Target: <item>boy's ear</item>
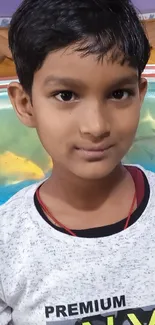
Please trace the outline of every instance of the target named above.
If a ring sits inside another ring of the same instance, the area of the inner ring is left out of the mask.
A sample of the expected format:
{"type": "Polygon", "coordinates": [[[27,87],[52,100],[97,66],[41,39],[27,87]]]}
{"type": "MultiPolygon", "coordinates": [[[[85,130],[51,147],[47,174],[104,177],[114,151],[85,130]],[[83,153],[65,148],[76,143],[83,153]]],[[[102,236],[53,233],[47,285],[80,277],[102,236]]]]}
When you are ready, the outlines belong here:
{"type": "Polygon", "coordinates": [[[143,102],[147,91],[148,85],[148,83],[146,79],[145,78],[141,78],[140,80],[139,87],[139,91],[141,104],[141,106],[143,102]]]}
{"type": "Polygon", "coordinates": [[[18,117],[23,124],[29,127],[35,127],[35,119],[32,105],[30,97],[23,89],[20,83],[16,82],[12,82],[8,87],[8,94],[11,101],[13,107],[18,117]]]}

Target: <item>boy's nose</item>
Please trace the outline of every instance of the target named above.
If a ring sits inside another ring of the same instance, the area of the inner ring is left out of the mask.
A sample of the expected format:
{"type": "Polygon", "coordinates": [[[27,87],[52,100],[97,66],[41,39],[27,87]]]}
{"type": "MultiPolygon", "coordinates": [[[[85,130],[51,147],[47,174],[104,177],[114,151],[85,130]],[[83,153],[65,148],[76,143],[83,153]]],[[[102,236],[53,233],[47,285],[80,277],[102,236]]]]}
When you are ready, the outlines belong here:
{"type": "Polygon", "coordinates": [[[80,125],[80,133],[84,136],[88,136],[94,138],[102,138],[107,137],[110,133],[110,124],[108,120],[105,107],[103,107],[103,104],[95,103],[97,104],[92,103],[92,104],[85,108],[84,114],[81,114],[80,125]]]}

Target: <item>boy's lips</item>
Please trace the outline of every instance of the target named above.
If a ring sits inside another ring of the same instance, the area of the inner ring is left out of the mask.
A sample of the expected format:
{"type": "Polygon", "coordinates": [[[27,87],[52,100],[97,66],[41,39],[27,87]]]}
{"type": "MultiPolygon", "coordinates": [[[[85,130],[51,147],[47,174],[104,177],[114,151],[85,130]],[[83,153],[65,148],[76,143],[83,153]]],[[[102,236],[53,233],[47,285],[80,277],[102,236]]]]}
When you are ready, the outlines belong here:
{"type": "Polygon", "coordinates": [[[87,147],[76,147],[76,149],[79,155],[87,160],[92,161],[100,160],[107,156],[108,151],[115,145],[98,145],[99,146],[95,145],[97,146],[87,147]]]}

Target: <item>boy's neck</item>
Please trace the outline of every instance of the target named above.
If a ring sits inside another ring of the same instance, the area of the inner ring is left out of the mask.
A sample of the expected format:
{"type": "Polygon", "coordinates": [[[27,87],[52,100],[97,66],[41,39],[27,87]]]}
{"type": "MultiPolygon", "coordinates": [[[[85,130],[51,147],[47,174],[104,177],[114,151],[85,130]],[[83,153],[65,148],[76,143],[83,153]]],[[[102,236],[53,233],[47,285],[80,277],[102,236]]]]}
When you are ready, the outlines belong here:
{"type": "Polygon", "coordinates": [[[128,172],[124,166],[120,164],[113,171],[110,175],[103,179],[97,180],[83,180],[73,175],[68,175],[66,172],[62,173],[54,167],[52,175],[45,183],[42,187],[42,193],[49,199],[54,197],[78,210],[94,210],[100,207],[107,199],[123,182],[126,177],[128,172]]]}

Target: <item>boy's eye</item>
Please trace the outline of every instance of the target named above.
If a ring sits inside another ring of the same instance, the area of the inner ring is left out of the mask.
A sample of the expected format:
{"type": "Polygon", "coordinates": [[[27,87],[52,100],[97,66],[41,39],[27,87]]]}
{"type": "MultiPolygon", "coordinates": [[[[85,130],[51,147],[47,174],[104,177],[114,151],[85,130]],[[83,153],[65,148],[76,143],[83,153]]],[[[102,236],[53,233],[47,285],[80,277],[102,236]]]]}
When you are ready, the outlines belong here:
{"type": "Polygon", "coordinates": [[[65,102],[71,102],[76,100],[76,96],[73,92],[69,91],[62,91],[54,95],[55,98],[60,101],[65,102]]]}
{"type": "Polygon", "coordinates": [[[123,90],[119,89],[121,90],[117,90],[112,93],[111,97],[115,100],[124,100],[131,96],[131,93],[129,91],[125,90],[121,89],[123,90]]]}

